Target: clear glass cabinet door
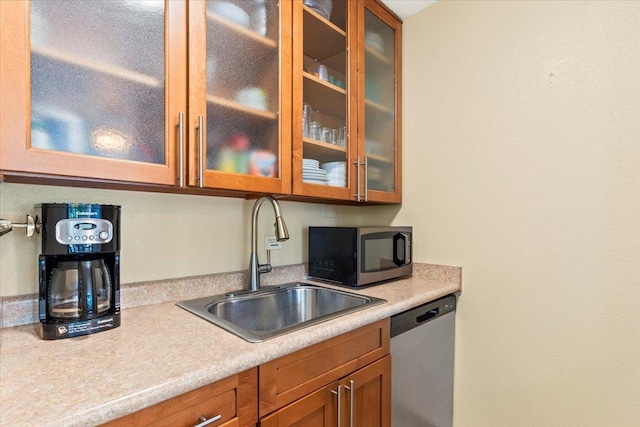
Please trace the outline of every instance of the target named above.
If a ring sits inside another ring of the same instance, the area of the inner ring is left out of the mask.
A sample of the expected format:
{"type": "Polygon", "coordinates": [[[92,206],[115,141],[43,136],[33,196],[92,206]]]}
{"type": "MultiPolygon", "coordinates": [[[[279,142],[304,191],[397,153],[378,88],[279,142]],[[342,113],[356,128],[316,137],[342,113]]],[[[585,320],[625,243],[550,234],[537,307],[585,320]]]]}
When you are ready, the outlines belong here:
{"type": "Polygon", "coordinates": [[[31,148],[163,165],[167,162],[165,146],[165,6],[164,0],[122,0],[66,1],[32,0],[30,4],[31,118],[31,148]]]}
{"type": "MultiPolygon", "coordinates": [[[[399,73],[397,59],[396,44],[399,28],[396,20],[384,20],[365,6],[364,11],[364,87],[360,86],[364,91],[364,152],[366,185],[365,194],[366,199],[376,199],[375,192],[382,192],[399,194],[399,178],[398,114],[397,96],[399,89],[399,73]]],[[[380,200],[385,201],[383,194],[380,200]]]]}

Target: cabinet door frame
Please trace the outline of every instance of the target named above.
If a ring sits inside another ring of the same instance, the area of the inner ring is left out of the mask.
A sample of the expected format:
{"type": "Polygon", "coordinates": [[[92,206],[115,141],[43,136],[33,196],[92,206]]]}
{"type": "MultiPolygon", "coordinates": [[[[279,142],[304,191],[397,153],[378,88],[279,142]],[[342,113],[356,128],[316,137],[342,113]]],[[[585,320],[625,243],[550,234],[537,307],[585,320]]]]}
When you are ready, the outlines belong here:
{"type": "Polygon", "coordinates": [[[304,29],[304,9],[303,0],[293,0],[293,31],[296,36],[293,39],[293,90],[292,94],[293,104],[292,171],[292,189],[294,195],[308,196],[319,199],[327,199],[355,201],[355,175],[357,170],[354,164],[357,156],[357,146],[356,139],[351,137],[357,134],[357,101],[356,90],[357,86],[356,55],[356,39],[355,22],[359,5],[358,1],[345,0],[347,17],[345,35],[347,44],[346,73],[346,101],[347,137],[346,158],[347,176],[346,187],[322,186],[303,182],[303,171],[302,161],[304,154],[304,144],[302,140],[302,112],[304,100],[303,95],[303,69],[304,43],[303,39],[304,29]]]}
{"type": "MultiPolygon", "coordinates": [[[[357,39],[358,53],[358,93],[364,95],[365,91],[365,11],[368,10],[385,23],[395,31],[395,124],[395,159],[394,172],[395,188],[393,192],[388,192],[373,190],[368,190],[365,195],[366,184],[364,175],[362,175],[360,193],[365,196],[367,202],[398,203],[402,202],[402,134],[401,130],[402,118],[401,111],[402,101],[401,97],[402,32],[402,22],[376,0],[362,0],[362,6],[358,10],[357,27],[358,41],[357,39]]],[[[361,95],[358,101],[357,116],[358,140],[357,144],[360,157],[361,166],[365,168],[365,97],[361,95]]],[[[363,197],[360,201],[366,201],[363,197]]]]}
{"type": "Polygon", "coordinates": [[[178,154],[176,149],[178,137],[178,113],[186,113],[186,2],[165,1],[165,120],[164,140],[165,164],[155,164],[90,156],[31,148],[31,136],[30,7],[29,1],[0,1],[0,43],[2,47],[2,57],[0,61],[0,165],[0,172],[9,175],[37,174],[42,175],[173,185],[178,181],[178,154]]]}
{"type": "Polygon", "coordinates": [[[206,0],[189,0],[188,5],[189,34],[188,39],[189,50],[188,95],[189,113],[187,121],[188,132],[188,174],[187,181],[189,186],[260,193],[291,194],[291,71],[291,42],[292,38],[291,15],[291,1],[280,1],[280,32],[279,47],[280,85],[278,121],[279,119],[278,174],[275,178],[261,177],[206,169],[207,114],[206,83],[206,47],[207,41],[206,0]],[[200,130],[203,143],[203,159],[200,158],[200,130]],[[199,130],[200,116],[203,118],[203,129],[199,130]],[[203,177],[199,177],[202,169],[203,177]]]}

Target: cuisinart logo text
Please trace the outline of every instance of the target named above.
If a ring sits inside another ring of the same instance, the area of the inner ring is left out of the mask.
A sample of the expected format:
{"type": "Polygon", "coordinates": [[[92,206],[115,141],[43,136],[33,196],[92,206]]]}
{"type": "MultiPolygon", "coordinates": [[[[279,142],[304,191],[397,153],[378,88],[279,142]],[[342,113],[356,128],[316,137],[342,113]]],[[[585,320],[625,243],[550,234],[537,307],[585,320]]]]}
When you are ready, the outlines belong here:
{"type": "Polygon", "coordinates": [[[93,212],[89,211],[85,212],[81,211],[82,212],[77,212],[77,215],[95,216],[97,215],[97,212],[93,212]]]}

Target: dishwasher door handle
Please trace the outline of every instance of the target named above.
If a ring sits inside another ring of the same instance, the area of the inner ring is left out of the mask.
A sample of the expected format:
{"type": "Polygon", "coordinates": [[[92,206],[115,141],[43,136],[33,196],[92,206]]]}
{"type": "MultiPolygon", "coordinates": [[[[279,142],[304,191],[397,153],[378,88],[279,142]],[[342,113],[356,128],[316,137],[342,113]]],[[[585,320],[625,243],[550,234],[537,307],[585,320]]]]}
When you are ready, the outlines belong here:
{"type": "Polygon", "coordinates": [[[417,323],[422,323],[427,321],[435,317],[439,314],[439,308],[435,308],[431,310],[430,310],[425,313],[421,315],[416,317],[416,319],[417,323]]]}

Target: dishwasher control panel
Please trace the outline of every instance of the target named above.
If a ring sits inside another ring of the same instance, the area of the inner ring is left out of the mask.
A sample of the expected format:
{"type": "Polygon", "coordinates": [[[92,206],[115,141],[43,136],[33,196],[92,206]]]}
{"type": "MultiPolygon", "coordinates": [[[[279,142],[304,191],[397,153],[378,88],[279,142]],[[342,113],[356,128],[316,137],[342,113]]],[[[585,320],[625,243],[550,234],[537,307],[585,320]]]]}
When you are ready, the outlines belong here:
{"type": "Polygon", "coordinates": [[[433,301],[432,301],[398,314],[391,317],[391,338],[425,323],[456,310],[456,296],[452,294],[433,301]]]}

